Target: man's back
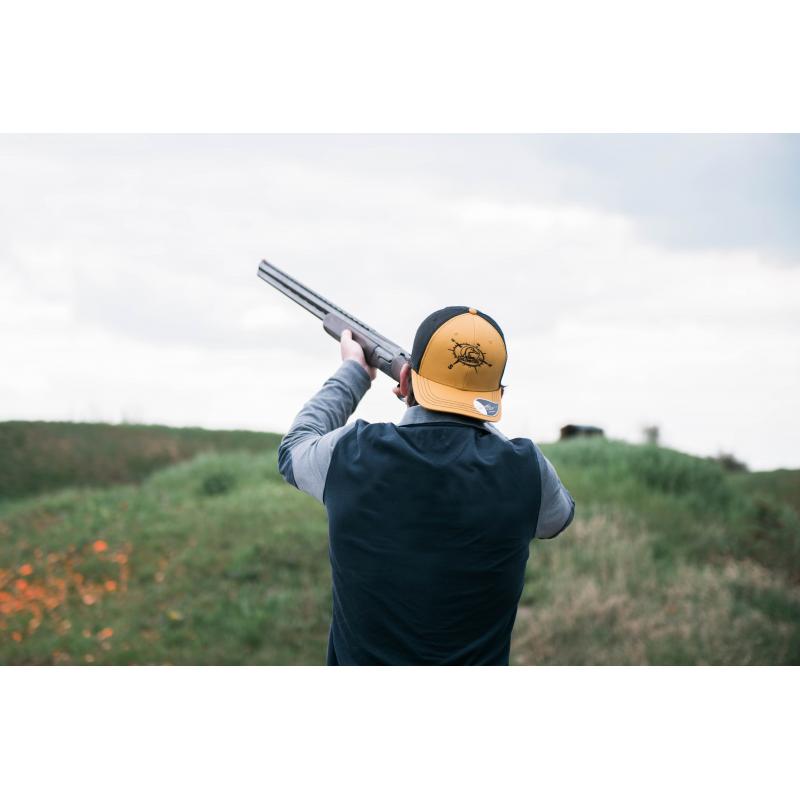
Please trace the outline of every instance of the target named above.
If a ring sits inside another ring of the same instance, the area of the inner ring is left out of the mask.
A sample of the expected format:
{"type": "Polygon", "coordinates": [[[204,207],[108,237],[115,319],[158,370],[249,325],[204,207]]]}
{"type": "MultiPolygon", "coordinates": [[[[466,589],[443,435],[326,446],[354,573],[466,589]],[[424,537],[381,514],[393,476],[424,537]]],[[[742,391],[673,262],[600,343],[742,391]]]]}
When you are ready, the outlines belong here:
{"type": "Polygon", "coordinates": [[[332,664],[508,664],[510,637],[523,584],[530,542],[535,533],[541,496],[539,463],[532,443],[526,439],[507,440],[480,423],[429,413],[424,423],[370,424],[359,421],[338,441],[331,458],[324,495],[329,521],[334,604],[328,659],[332,664]]]}
{"type": "Polygon", "coordinates": [[[555,537],[572,522],[575,504],[550,463],[530,439],[507,440],[491,423],[501,418],[502,376],[506,361],[505,339],[495,320],[474,308],[451,306],[430,314],[417,329],[410,361],[403,366],[395,393],[408,405],[400,424],[346,423],[377,374],[347,330],[341,334],[342,365],[298,414],[279,448],[279,468],[286,480],[327,505],[333,582],[333,613],[328,652],[329,664],[508,664],[510,637],[523,584],[530,539],[555,537]]]}

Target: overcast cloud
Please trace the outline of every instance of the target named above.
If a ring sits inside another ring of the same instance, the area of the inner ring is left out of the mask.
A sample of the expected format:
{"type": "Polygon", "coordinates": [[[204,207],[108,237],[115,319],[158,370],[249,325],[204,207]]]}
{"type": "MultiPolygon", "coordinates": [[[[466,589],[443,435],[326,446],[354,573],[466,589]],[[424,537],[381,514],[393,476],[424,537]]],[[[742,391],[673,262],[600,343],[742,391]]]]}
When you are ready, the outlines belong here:
{"type": "MultiPolygon", "coordinates": [[[[417,323],[434,308],[457,303],[483,308],[503,325],[510,346],[503,428],[507,434],[549,441],[567,421],[602,425],[611,436],[638,441],[644,424],[660,424],[666,444],[701,455],[730,450],[756,468],[800,465],[800,429],[795,419],[800,387],[800,189],[800,137],[731,136],[397,137],[15,137],[0,138],[0,419],[78,419],[285,430],[302,403],[337,366],[337,347],[312,317],[255,277],[258,260],[265,257],[409,348],[417,323]]],[[[357,414],[369,420],[396,420],[403,410],[380,375],[357,414]]]]}

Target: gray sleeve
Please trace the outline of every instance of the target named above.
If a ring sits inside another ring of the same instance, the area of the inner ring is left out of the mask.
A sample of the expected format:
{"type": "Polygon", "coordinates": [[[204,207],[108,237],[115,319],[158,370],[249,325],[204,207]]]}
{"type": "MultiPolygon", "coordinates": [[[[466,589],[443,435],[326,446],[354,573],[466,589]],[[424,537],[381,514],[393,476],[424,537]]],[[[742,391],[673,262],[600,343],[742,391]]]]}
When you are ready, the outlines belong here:
{"type": "Polygon", "coordinates": [[[541,482],[541,503],[535,538],[542,539],[548,539],[553,538],[562,532],[572,522],[575,510],[575,503],[570,494],[561,482],[553,466],[536,445],[535,448],[539,463],[541,482]]]}
{"type": "Polygon", "coordinates": [[[293,422],[288,433],[282,439],[278,453],[279,471],[287,482],[316,498],[321,502],[331,456],[337,442],[353,425],[344,425],[370,387],[371,381],[365,370],[354,360],[345,360],[336,372],[304,406],[293,422]]]}

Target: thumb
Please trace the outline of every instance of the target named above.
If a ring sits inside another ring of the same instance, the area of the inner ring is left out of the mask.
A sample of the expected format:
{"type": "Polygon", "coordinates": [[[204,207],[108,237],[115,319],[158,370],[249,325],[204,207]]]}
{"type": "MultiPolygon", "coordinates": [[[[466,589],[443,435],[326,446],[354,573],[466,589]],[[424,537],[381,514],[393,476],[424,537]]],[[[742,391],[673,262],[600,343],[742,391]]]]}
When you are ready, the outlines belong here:
{"type": "Polygon", "coordinates": [[[344,344],[344,342],[348,342],[352,340],[352,332],[348,329],[344,329],[341,334],[341,340],[344,344]]]}

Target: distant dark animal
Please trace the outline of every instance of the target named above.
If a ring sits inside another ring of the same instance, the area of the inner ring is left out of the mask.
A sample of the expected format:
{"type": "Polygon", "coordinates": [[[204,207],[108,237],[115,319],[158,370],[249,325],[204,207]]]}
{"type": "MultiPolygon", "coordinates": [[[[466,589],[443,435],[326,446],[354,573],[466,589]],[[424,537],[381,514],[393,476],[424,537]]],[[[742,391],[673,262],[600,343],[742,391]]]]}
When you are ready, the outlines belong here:
{"type": "Polygon", "coordinates": [[[604,429],[594,426],[569,424],[564,426],[560,430],[560,439],[562,440],[581,437],[604,436],[604,429]]]}

